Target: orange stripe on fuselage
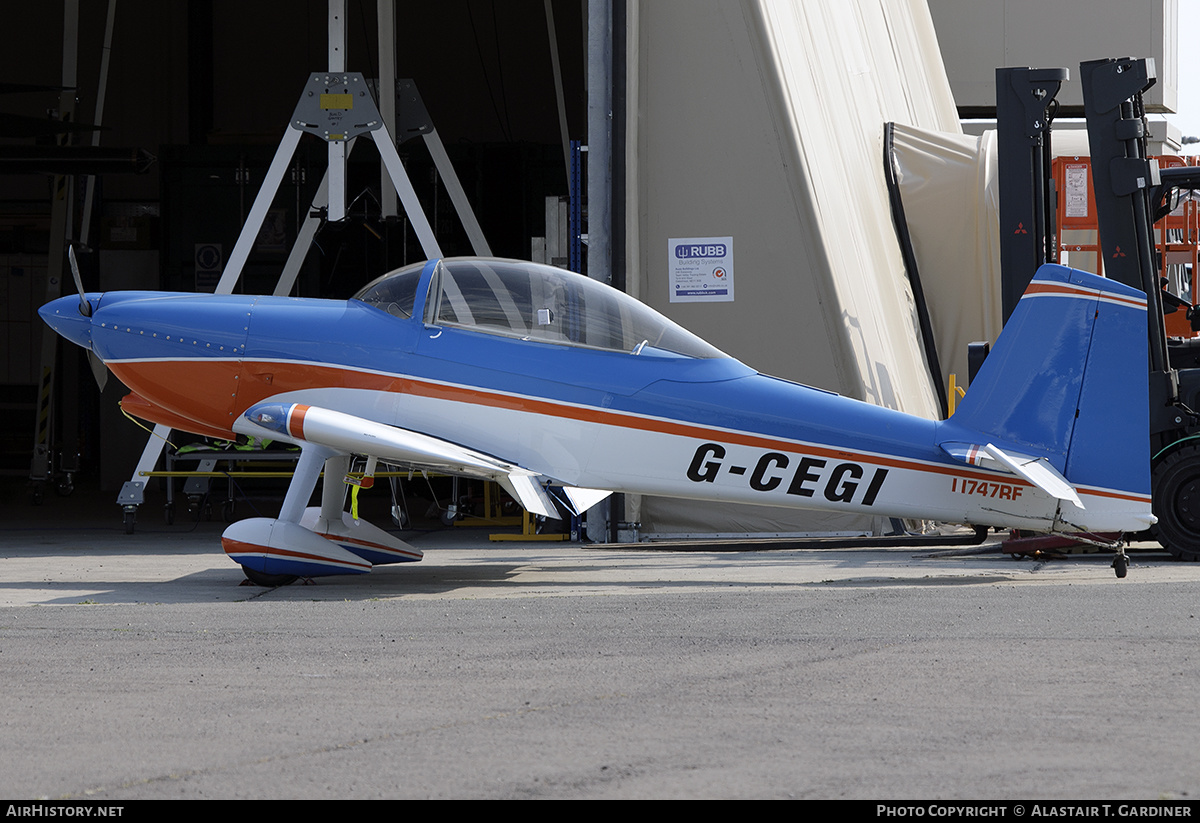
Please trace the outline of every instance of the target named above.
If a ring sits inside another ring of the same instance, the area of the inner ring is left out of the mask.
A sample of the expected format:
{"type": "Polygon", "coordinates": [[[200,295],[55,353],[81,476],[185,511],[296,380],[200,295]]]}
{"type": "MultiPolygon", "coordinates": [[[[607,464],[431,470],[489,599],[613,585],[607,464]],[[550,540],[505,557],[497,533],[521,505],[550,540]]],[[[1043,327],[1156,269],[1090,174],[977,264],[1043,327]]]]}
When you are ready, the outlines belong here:
{"type": "MultiPolygon", "coordinates": [[[[714,430],[700,425],[510,394],[497,391],[434,382],[403,376],[307,363],[264,361],[246,361],[187,360],[183,361],[125,361],[111,366],[114,373],[133,389],[124,374],[154,392],[153,379],[165,380],[164,395],[176,402],[190,386],[218,386],[235,406],[235,410],[217,409],[217,403],[197,404],[210,416],[198,421],[212,427],[230,427],[235,416],[253,405],[275,395],[310,388],[347,388],[389,392],[577,420],[595,424],[708,440],[718,439],[723,443],[837,459],[952,476],[994,481],[996,474],[963,466],[941,465],[915,460],[784,440],[775,437],[728,430],[714,430]]],[[[1085,494],[1137,501],[1148,501],[1148,496],[1112,490],[1085,489],[1085,494]]],[[[154,395],[139,391],[142,396],[164,408],[173,409],[154,395]]],[[[1030,487],[1026,480],[1006,477],[1005,482],[1030,487]]]]}
{"type": "Polygon", "coordinates": [[[234,433],[225,430],[207,426],[202,423],[176,415],[154,405],[132,392],[120,401],[121,408],[130,415],[157,424],[161,424],[176,430],[185,431],[218,439],[232,439],[234,433]]]}
{"type": "Polygon", "coordinates": [[[230,360],[155,360],[151,361],[111,361],[106,364],[117,378],[151,406],[166,413],[143,414],[147,410],[130,408],[130,412],[150,421],[209,436],[215,430],[230,438],[234,437],[231,427],[240,409],[235,409],[240,380],[241,363],[230,360]],[[182,425],[190,421],[194,426],[182,425]]]}

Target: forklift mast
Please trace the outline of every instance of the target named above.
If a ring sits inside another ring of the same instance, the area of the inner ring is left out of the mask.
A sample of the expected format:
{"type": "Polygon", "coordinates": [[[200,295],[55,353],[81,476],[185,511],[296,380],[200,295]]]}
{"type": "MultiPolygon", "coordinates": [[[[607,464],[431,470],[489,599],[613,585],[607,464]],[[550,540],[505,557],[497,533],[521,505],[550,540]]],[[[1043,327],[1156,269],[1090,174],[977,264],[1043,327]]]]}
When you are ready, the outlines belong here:
{"type": "MultiPolygon", "coordinates": [[[[1200,170],[1195,167],[1163,170],[1147,154],[1147,130],[1142,95],[1157,80],[1153,59],[1120,58],[1083,62],[1080,67],[1101,253],[1105,275],[1147,293],[1148,315],[1151,475],[1153,510],[1160,520],[1150,533],[1179,560],[1200,560],[1200,416],[1191,410],[1200,406],[1200,340],[1168,341],[1163,319],[1165,298],[1173,309],[1186,308],[1194,329],[1200,324],[1200,312],[1161,289],[1154,242],[1154,223],[1169,212],[1176,191],[1200,189],[1200,170]]],[[[997,131],[999,144],[1000,227],[1005,318],[1040,264],[1057,260],[1053,215],[1056,211],[1056,195],[1050,173],[1050,125],[1055,107],[1054,99],[1067,69],[1002,68],[997,70],[997,131]]]]}
{"type": "Polygon", "coordinates": [[[1163,309],[1153,242],[1153,208],[1149,197],[1160,185],[1158,163],[1148,157],[1146,147],[1147,128],[1141,94],[1156,83],[1154,60],[1122,58],[1083,62],[1080,68],[1100,238],[1100,245],[1106,276],[1147,292],[1151,374],[1169,371],[1163,318],[1163,309]]]}
{"type": "Polygon", "coordinates": [[[1200,315],[1180,299],[1162,291],[1154,241],[1154,223],[1169,212],[1176,192],[1200,188],[1200,169],[1193,167],[1161,170],[1146,150],[1147,130],[1142,95],[1156,80],[1154,60],[1147,58],[1122,58],[1083,62],[1080,67],[1102,257],[1107,276],[1145,291],[1148,297],[1148,327],[1150,358],[1151,433],[1154,454],[1161,456],[1200,431],[1200,421],[1192,410],[1200,396],[1200,369],[1195,368],[1198,340],[1169,341],[1163,324],[1164,300],[1174,309],[1186,310],[1194,326],[1200,315]]]}
{"type": "Polygon", "coordinates": [[[1057,105],[1055,99],[1068,74],[1068,69],[998,68],[996,73],[997,120],[1000,203],[1002,295],[1002,316],[1005,323],[1041,264],[1058,262],[1054,223],[1056,196],[1051,169],[1051,122],[1057,105]]]}

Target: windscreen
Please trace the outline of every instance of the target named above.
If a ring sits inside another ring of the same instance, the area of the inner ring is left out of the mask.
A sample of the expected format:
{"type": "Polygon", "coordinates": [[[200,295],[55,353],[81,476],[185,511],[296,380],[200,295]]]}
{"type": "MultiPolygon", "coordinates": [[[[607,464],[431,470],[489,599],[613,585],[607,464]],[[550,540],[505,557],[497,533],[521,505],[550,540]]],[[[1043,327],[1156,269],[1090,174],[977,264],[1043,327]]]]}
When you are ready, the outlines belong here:
{"type": "MultiPolygon", "coordinates": [[[[424,315],[425,323],[472,329],[476,331],[550,343],[643,354],[668,354],[698,358],[725,357],[722,352],[630,296],[584,276],[558,268],[522,261],[470,258],[453,258],[439,261],[430,284],[424,315]]],[[[401,317],[411,316],[421,265],[395,271],[364,288],[356,297],[401,317]]]]}
{"type": "Polygon", "coordinates": [[[377,307],[397,317],[410,318],[414,310],[415,297],[424,263],[418,263],[387,273],[363,287],[353,298],[377,307]]]}

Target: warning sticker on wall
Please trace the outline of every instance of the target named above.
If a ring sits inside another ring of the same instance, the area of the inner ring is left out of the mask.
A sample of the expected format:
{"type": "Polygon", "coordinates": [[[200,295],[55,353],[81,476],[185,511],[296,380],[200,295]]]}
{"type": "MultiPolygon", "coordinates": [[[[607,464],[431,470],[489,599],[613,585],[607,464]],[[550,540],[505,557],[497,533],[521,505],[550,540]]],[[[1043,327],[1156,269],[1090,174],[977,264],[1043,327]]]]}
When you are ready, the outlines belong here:
{"type": "Polygon", "coordinates": [[[734,300],[732,236],[726,237],[680,238],[669,239],[668,245],[670,302],[728,302],[734,300]]]}

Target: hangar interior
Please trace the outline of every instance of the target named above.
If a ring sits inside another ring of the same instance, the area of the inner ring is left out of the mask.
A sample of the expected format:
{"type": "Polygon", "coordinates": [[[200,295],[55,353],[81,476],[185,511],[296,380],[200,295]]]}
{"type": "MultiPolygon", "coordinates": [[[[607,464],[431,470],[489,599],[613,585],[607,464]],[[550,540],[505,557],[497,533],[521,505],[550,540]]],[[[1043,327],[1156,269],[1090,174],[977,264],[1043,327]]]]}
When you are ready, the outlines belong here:
{"type": "MultiPolygon", "coordinates": [[[[72,286],[54,260],[55,242],[77,242],[86,289],[213,290],[226,267],[309,75],[342,58],[345,71],[411,82],[390,119],[407,175],[445,255],[473,253],[472,237],[452,195],[459,185],[493,255],[569,265],[624,290],[746,363],[766,373],[926,417],[944,416],[947,375],[966,373],[966,343],[995,338],[1000,327],[992,133],[967,134],[963,122],[995,112],[992,74],[998,65],[1077,65],[1080,59],[1129,54],[1154,56],[1163,66],[1151,110],[1174,109],[1176,0],[1106,3],[1113,13],[1081,15],[1079,0],[963,4],[944,0],[525,0],[398,4],[382,0],[186,0],[69,0],[21,4],[22,32],[5,52],[0,114],[0,282],[5,290],[2,471],[12,478],[30,478],[42,425],[49,425],[55,467],[75,467],[115,493],[132,474],[148,435],[120,414],[115,380],[98,393],[84,358],[72,351],[60,357],[53,384],[43,385],[44,338],[36,307],[72,286]],[[670,248],[680,238],[730,238],[731,299],[683,299],[672,289],[670,248]],[[900,244],[887,189],[890,163],[898,169],[923,285],[915,287],[900,244]],[[68,181],[70,209],[66,227],[55,223],[54,204],[68,181]],[[425,136],[435,130],[454,173],[448,177],[425,136]],[[333,56],[330,32],[342,25],[344,54],[333,56]],[[587,236],[577,260],[570,255],[571,233],[587,236]],[[92,144],[126,155],[85,156],[92,144]],[[50,423],[43,424],[46,393],[54,397],[50,423]]],[[[346,218],[321,221],[291,293],[344,298],[383,272],[424,257],[413,223],[395,203],[377,152],[363,140],[346,162],[346,218]]],[[[631,497],[620,517],[642,536],[883,534],[897,527],[875,518],[631,497]]],[[[329,158],[322,140],[301,139],[242,270],[238,291],[270,294],[308,217],[329,158]]]]}

